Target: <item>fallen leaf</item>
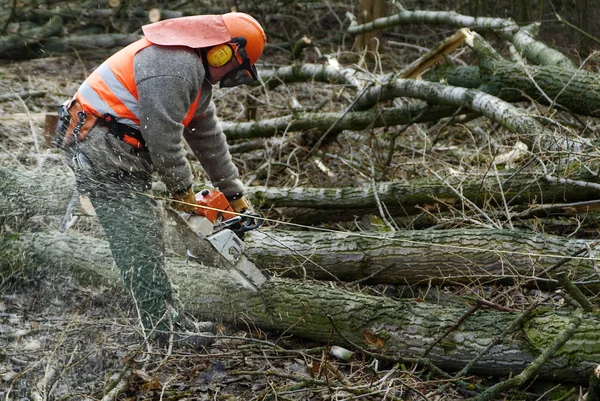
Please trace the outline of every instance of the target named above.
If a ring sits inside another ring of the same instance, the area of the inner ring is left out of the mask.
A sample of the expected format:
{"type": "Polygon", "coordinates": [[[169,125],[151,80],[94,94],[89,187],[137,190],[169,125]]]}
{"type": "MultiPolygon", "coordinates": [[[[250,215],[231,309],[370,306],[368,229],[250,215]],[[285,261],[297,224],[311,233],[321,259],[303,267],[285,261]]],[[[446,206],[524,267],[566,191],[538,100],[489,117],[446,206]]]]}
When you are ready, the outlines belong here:
{"type": "Polygon", "coordinates": [[[382,348],[385,344],[383,340],[374,333],[368,330],[363,330],[363,336],[365,344],[370,348],[374,348],[378,349],[382,348]]]}

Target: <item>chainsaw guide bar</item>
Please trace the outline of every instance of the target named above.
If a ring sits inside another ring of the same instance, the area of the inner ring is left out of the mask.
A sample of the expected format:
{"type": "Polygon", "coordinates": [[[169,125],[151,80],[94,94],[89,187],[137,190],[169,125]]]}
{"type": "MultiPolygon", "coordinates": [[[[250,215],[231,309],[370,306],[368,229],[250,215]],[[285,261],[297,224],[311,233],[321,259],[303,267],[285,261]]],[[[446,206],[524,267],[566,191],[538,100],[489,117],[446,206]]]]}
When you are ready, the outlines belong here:
{"type": "Polygon", "coordinates": [[[268,277],[249,260],[243,255],[244,245],[243,241],[231,228],[222,228],[214,233],[206,236],[207,226],[206,221],[201,221],[204,217],[191,215],[185,216],[174,210],[166,209],[168,227],[179,237],[175,240],[185,247],[187,257],[207,265],[222,266],[230,270],[243,286],[254,291],[258,291],[259,287],[267,281],[268,277]]]}

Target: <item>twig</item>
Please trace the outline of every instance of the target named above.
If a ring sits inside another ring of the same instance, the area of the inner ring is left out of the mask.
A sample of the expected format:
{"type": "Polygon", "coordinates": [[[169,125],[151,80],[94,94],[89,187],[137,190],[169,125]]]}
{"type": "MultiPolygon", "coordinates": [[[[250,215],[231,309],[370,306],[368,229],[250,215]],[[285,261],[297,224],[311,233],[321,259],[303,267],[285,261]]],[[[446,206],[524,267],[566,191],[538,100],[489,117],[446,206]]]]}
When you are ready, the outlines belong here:
{"type": "Polygon", "coordinates": [[[390,229],[391,232],[396,232],[398,227],[394,227],[391,222],[388,221],[386,214],[383,209],[384,206],[381,201],[377,193],[376,187],[375,176],[375,169],[373,164],[371,164],[371,186],[374,198],[381,217],[386,226],[390,229]]]}
{"type": "Polygon", "coordinates": [[[389,268],[394,266],[394,264],[391,264],[384,266],[372,273],[367,276],[357,280],[348,283],[349,287],[350,286],[363,283],[368,281],[381,273],[389,268]]]}
{"type": "Polygon", "coordinates": [[[430,172],[438,178],[442,182],[453,192],[459,197],[461,201],[467,204],[474,209],[486,220],[491,223],[492,227],[499,229],[503,228],[497,223],[493,221],[489,216],[474,203],[463,195],[445,180],[435,171],[430,169],[430,172]]]}
{"type": "Polygon", "coordinates": [[[494,337],[492,341],[482,350],[470,361],[464,366],[462,370],[454,376],[458,378],[466,375],[473,365],[479,360],[493,347],[501,342],[505,337],[513,332],[534,309],[539,304],[534,302],[510,324],[500,335],[501,336],[494,337]]]}
{"type": "Polygon", "coordinates": [[[560,184],[580,186],[583,187],[587,187],[595,189],[600,190],[600,184],[598,184],[590,182],[578,180],[573,180],[565,178],[560,178],[554,177],[546,173],[545,178],[545,179],[550,182],[555,182],[560,184]]]}
{"type": "Polygon", "coordinates": [[[479,298],[476,302],[482,305],[488,306],[489,308],[501,311],[508,312],[519,312],[519,310],[511,308],[505,307],[494,302],[479,298]]]}
{"type": "Polygon", "coordinates": [[[32,98],[45,97],[47,93],[46,91],[21,91],[23,92],[13,93],[8,93],[0,95],[0,102],[13,101],[11,100],[32,98]]]}
{"type": "MultiPolygon", "coordinates": [[[[36,154],[40,154],[40,149],[37,137],[34,126],[33,127],[32,119],[30,115],[29,110],[23,99],[17,94],[15,94],[17,99],[19,100],[23,107],[28,118],[28,120],[33,140],[36,153],[36,154]]],[[[44,160],[38,156],[37,160],[38,164],[38,170],[40,170],[41,171],[44,160]]]]}
{"type": "Polygon", "coordinates": [[[346,109],[326,131],[317,141],[305,156],[304,155],[303,161],[309,159],[318,149],[322,143],[333,130],[337,125],[354,107],[361,98],[373,84],[369,82],[358,95],[353,101],[346,109]]]}
{"type": "Polygon", "coordinates": [[[575,30],[579,33],[596,42],[596,43],[600,43],[600,39],[594,36],[582,29],[573,24],[565,20],[557,13],[555,13],[556,16],[558,20],[567,26],[575,30]]]}
{"type": "Polygon", "coordinates": [[[589,300],[581,291],[578,287],[574,285],[572,281],[568,279],[566,271],[562,271],[556,274],[556,278],[561,286],[566,290],[568,294],[572,296],[583,309],[587,312],[593,312],[594,308],[589,300]]]}
{"type": "Polygon", "coordinates": [[[64,232],[69,228],[71,219],[72,218],[73,210],[77,201],[78,201],[79,195],[77,188],[75,188],[70,201],[68,205],[64,216],[62,220],[59,228],[59,232],[63,233],[64,232]]]}

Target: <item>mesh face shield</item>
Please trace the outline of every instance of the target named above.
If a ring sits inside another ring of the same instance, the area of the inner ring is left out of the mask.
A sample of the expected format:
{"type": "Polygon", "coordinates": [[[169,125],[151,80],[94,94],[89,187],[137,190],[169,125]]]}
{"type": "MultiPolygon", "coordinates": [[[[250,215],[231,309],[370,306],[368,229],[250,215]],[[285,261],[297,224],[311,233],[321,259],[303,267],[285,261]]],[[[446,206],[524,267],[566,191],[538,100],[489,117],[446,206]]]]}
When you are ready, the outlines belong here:
{"type": "Polygon", "coordinates": [[[220,81],[220,87],[223,88],[232,87],[244,84],[251,84],[258,79],[257,71],[254,65],[251,65],[250,60],[247,55],[245,48],[247,42],[244,37],[235,37],[231,42],[236,45],[235,48],[235,52],[237,56],[243,60],[239,68],[226,74],[220,81]]]}

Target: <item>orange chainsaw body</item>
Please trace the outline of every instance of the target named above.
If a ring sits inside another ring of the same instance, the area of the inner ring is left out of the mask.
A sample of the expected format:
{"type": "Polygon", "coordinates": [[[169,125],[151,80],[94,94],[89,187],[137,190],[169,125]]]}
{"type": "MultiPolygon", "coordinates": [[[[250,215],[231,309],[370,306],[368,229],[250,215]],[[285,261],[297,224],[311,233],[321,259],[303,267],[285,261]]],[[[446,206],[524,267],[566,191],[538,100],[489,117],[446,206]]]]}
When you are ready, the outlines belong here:
{"type": "Polygon", "coordinates": [[[220,191],[213,189],[204,189],[196,194],[196,201],[199,207],[196,210],[196,215],[205,216],[212,224],[220,218],[223,221],[237,217],[225,196],[220,191]]]}

